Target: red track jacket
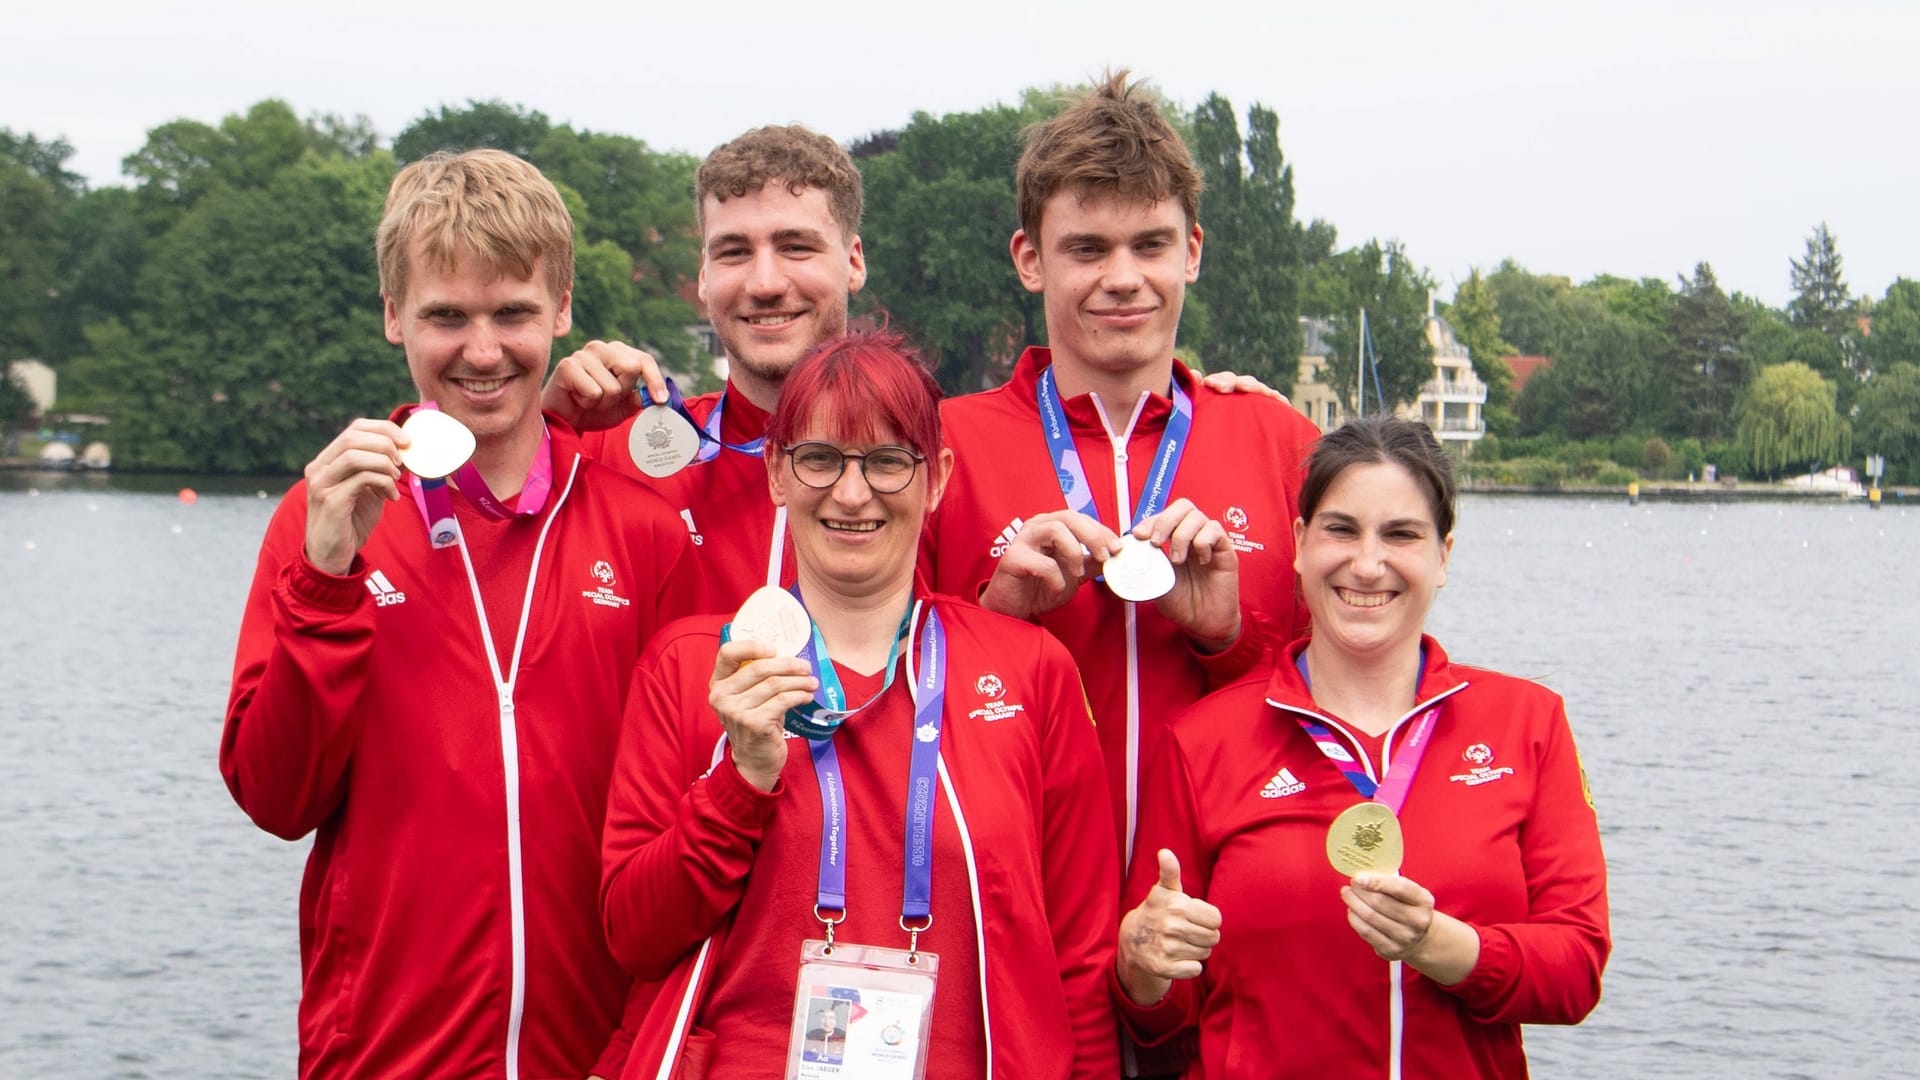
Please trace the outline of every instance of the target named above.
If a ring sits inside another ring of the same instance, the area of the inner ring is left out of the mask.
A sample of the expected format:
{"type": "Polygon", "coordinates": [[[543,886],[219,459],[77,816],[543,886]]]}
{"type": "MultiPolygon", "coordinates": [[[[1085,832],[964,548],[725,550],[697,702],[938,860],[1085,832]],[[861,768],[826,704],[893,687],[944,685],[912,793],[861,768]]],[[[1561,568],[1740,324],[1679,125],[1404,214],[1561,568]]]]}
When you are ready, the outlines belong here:
{"type": "Polygon", "coordinates": [[[303,557],[307,485],[293,485],[268,528],[243,623],[220,753],[220,769],[235,800],[260,827],[289,841],[317,831],[301,892],[300,1074],[304,1077],[438,1076],[547,1078],[618,1072],[632,1033],[620,1031],[630,980],[604,946],[596,904],[600,832],[621,707],[634,660],[665,612],[685,612],[686,533],[677,516],[650,493],[583,460],[573,433],[552,419],[555,482],[547,511],[534,519],[487,522],[455,495],[475,565],[470,569],[460,547],[433,551],[412,501],[389,504],[347,577],[324,575],[303,557]],[[498,689],[477,615],[483,594],[495,652],[509,685],[498,689]],[[525,603],[524,641],[515,646],[525,603]]]}
{"type": "MultiPolygon", "coordinates": [[[[1206,389],[1176,360],[1173,370],[1195,405],[1192,433],[1167,503],[1185,497],[1229,529],[1237,549],[1244,628],[1241,642],[1222,656],[1203,659],[1190,649],[1183,634],[1149,604],[1123,602],[1097,582],[1081,588],[1068,604],[1039,621],[1072,652],[1087,688],[1109,774],[1109,791],[1121,842],[1129,846],[1135,821],[1133,795],[1142,749],[1153,746],[1166,720],[1207,692],[1211,673],[1225,682],[1251,668],[1271,642],[1288,640],[1305,629],[1306,611],[1297,601],[1291,534],[1305,456],[1319,435],[1310,422],[1285,404],[1261,396],[1220,394],[1206,389]]],[[[957,460],[945,497],[929,520],[921,543],[920,572],[924,583],[935,591],[975,598],[991,577],[998,559],[1025,519],[1066,505],[1052,466],[1035,398],[1038,375],[1051,361],[1047,348],[1028,348],[1004,387],[943,402],[943,433],[957,460]]],[[[1117,532],[1126,532],[1172,406],[1168,398],[1154,394],[1130,425],[1134,402],[1103,403],[1086,393],[1063,403],[1102,521],[1117,532]],[[1123,492],[1115,481],[1122,471],[1128,478],[1123,492]]]]}

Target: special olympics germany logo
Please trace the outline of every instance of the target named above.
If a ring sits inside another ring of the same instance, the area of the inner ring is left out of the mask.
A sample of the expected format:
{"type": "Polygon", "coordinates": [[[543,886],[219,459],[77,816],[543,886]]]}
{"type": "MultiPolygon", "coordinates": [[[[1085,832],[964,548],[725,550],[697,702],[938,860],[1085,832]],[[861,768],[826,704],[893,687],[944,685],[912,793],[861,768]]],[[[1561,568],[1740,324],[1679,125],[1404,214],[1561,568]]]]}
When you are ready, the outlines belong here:
{"type": "Polygon", "coordinates": [[[983,698],[998,699],[1004,694],[1004,685],[1001,679],[997,674],[989,672],[980,676],[976,683],[976,690],[983,698]]]}

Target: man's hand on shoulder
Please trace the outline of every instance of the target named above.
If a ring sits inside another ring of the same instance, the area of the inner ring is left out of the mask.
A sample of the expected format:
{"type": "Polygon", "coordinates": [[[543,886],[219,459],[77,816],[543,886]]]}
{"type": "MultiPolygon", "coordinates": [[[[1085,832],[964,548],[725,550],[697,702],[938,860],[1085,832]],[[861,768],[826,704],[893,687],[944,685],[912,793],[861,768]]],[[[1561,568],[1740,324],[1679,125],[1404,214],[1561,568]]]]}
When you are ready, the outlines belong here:
{"type": "Polygon", "coordinates": [[[1224,394],[1256,394],[1273,398],[1287,404],[1289,400],[1282,392],[1267,385],[1252,375],[1240,375],[1226,371],[1207,373],[1200,380],[1208,389],[1224,394]]]}
{"type": "Polygon", "coordinates": [[[559,361],[544,390],[541,403],[543,409],[556,415],[580,431],[602,430],[616,426],[639,411],[643,404],[633,390],[644,384],[649,400],[660,404],[669,400],[665,380],[653,355],[622,343],[594,341],[559,361]]]}

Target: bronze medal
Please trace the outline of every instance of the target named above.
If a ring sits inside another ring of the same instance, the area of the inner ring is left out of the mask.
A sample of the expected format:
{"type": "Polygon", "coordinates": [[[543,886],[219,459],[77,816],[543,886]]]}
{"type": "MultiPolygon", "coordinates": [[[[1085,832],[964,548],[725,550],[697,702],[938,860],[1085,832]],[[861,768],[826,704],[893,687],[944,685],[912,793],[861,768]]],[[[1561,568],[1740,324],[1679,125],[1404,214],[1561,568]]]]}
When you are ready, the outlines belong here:
{"type": "Polygon", "coordinates": [[[1404,843],[1400,825],[1393,811],[1381,802],[1365,801],[1350,807],[1337,816],[1329,829],[1326,844],[1327,857],[1334,870],[1347,878],[1364,870],[1397,875],[1404,857],[1404,843]]]}

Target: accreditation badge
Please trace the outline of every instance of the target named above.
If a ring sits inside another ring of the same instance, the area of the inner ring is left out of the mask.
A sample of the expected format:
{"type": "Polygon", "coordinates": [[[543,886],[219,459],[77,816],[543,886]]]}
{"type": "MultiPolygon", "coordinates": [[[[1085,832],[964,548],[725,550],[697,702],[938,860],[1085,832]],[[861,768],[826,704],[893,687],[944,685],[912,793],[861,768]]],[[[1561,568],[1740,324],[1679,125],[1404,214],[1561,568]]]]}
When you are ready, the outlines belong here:
{"type": "Polygon", "coordinates": [[[804,941],[794,1004],[786,1076],[790,1080],[841,1078],[863,1080],[920,1080],[924,1077],[938,964],[937,954],[818,940],[804,941]]]}
{"type": "Polygon", "coordinates": [[[657,479],[674,475],[691,463],[699,453],[700,435],[689,421],[671,406],[656,404],[643,408],[629,432],[629,453],[637,467],[648,476],[657,479]]]}

